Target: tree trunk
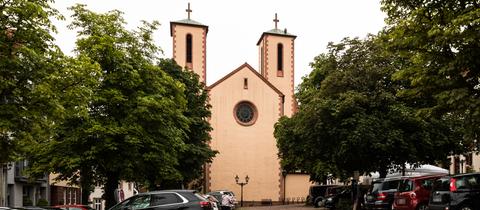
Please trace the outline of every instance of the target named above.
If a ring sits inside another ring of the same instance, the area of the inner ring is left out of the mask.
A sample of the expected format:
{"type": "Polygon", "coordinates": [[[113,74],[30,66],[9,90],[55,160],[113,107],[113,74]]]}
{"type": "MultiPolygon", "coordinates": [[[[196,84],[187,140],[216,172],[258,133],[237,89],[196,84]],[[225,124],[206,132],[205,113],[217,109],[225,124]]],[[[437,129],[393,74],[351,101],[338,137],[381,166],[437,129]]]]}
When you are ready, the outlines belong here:
{"type": "Polygon", "coordinates": [[[105,209],[108,209],[114,206],[117,202],[115,198],[115,194],[117,187],[118,189],[119,181],[119,176],[117,172],[107,172],[106,177],[106,182],[104,186],[104,198],[106,203],[105,204],[105,209]]]}
{"type": "Polygon", "coordinates": [[[80,185],[82,190],[81,199],[81,203],[84,205],[88,205],[89,203],[89,199],[90,193],[94,190],[93,177],[92,171],[90,167],[86,166],[88,167],[82,167],[80,171],[80,185]]]}
{"type": "Polygon", "coordinates": [[[388,169],[384,167],[381,167],[379,170],[379,178],[385,178],[388,173],[388,169]]]}

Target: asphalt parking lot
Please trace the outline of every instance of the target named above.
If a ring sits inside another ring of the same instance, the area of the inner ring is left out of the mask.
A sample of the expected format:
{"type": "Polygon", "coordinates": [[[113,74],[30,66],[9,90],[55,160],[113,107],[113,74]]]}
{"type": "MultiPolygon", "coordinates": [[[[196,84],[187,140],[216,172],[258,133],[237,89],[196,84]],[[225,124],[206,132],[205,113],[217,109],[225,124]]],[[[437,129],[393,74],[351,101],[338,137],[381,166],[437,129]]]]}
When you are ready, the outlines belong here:
{"type": "Polygon", "coordinates": [[[291,205],[280,205],[266,206],[262,206],[244,207],[238,208],[235,210],[265,210],[269,209],[280,210],[318,210],[324,210],[321,208],[315,208],[312,206],[307,206],[304,204],[293,204],[291,205]]]}

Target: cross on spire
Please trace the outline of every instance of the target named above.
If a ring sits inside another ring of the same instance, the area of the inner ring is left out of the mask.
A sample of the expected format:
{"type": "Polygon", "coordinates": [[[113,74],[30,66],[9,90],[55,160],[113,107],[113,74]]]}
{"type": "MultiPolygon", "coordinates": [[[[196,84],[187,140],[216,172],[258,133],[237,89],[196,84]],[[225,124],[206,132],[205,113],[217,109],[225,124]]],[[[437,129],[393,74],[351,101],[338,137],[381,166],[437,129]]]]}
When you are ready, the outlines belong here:
{"type": "Polygon", "coordinates": [[[188,19],[190,19],[190,14],[193,10],[190,9],[190,3],[188,3],[188,9],[187,7],[186,11],[188,14],[188,19]]]}
{"type": "Polygon", "coordinates": [[[275,23],[275,29],[277,29],[277,24],[279,21],[277,17],[277,13],[275,13],[275,19],[273,20],[275,23]]]}

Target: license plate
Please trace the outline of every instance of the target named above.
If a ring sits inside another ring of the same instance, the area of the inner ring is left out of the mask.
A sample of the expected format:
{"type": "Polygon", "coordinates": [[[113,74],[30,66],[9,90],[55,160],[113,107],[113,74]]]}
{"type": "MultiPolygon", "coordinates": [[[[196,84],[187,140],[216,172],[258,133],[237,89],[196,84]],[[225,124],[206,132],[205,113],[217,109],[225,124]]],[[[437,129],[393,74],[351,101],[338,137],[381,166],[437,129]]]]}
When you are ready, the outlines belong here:
{"type": "Polygon", "coordinates": [[[441,202],[442,200],[440,196],[437,196],[433,197],[433,202],[441,202]]]}
{"type": "Polygon", "coordinates": [[[406,204],[406,200],[402,198],[403,199],[398,199],[397,204],[403,205],[406,204]]]}
{"type": "Polygon", "coordinates": [[[367,198],[367,200],[371,201],[369,200],[374,200],[374,197],[372,195],[368,195],[367,198]]]}

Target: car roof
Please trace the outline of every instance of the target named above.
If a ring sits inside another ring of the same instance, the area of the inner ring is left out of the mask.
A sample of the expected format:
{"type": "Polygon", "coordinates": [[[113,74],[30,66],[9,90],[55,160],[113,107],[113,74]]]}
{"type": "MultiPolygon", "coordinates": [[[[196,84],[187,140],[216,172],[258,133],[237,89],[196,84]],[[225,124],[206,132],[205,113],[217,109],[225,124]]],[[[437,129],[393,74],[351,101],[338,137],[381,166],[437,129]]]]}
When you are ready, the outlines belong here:
{"type": "Polygon", "coordinates": [[[476,175],[480,175],[480,172],[475,172],[471,173],[467,173],[461,174],[451,175],[451,177],[460,177],[465,176],[476,175]]]}
{"type": "Polygon", "coordinates": [[[155,194],[169,192],[183,193],[181,192],[195,193],[198,191],[194,190],[187,190],[177,189],[179,190],[172,189],[174,190],[162,190],[152,191],[140,193],[138,195],[155,194]]]}
{"type": "Polygon", "coordinates": [[[440,174],[431,174],[416,176],[405,177],[404,179],[410,179],[414,180],[421,179],[436,178],[439,178],[444,176],[447,175],[442,173],[440,174]]]}

